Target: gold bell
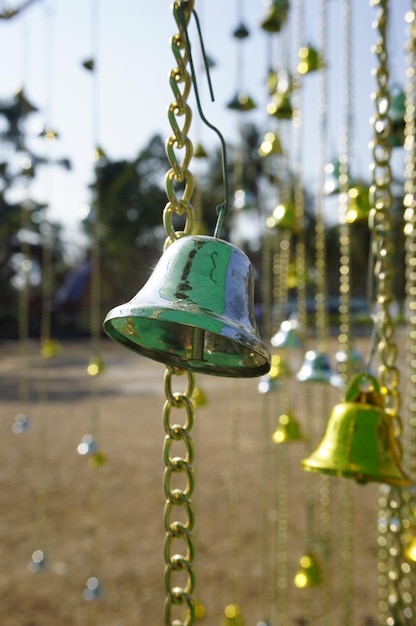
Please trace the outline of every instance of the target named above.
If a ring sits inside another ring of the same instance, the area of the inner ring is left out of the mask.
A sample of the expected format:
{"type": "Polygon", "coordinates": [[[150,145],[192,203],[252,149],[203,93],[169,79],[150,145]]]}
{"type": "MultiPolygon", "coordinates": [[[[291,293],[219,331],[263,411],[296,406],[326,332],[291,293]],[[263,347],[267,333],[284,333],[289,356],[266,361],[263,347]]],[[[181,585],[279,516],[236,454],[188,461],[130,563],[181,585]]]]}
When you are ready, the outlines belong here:
{"type": "Polygon", "coordinates": [[[259,155],[262,157],[267,157],[271,155],[275,155],[282,156],[283,152],[279,136],[277,133],[267,132],[260,146],[259,151],[259,155]]]}
{"type": "Polygon", "coordinates": [[[272,436],[273,442],[277,444],[304,440],[299,423],[294,417],[291,411],[288,412],[279,416],[278,420],[278,424],[272,436]]]}
{"type": "Polygon", "coordinates": [[[362,183],[358,182],[348,190],[348,198],[347,221],[351,223],[368,220],[370,210],[369,187],[362,183]]]}
{"type": "Polygon", "coordinates": [[[237,92],[232,99],[228,102],[227,107],[232,110],[240,111],[241,112],[247,112],[257,107],[254,101],[247,93],[243,92],[237,92]]]}
{"type": "Polygon", "coordinates": [[[316,558],[311,552],[301,557],[300,562],[300,567],[294,578],[294,582],[295,586],[301,589],[321,584],[322,582],[322,575],[320,566],[316,558]]]}
{"type": "Polygon", "coordinates": [[[225,607],[224,612],[223,626],[243,626],[243,620],[241,614],[240,607],[236,604],[230,604],[225,607]]]}
{"type": "Polygon", "coordinates": [[[261,28],[266,31],[270,33],[278,33],[286,21],[288,16],[289,6],[289,0],[273,0],[270,4],[267,16],[265,18],[261,23],[261,28]]]}
{"type": "Polygon", "coordinates": [[[378,384],[374,377],[368,374],[359,374],[351,382],[346,393],[346,401],[335,406],[329,419],[324,437],[315,451],[301,462],[303,470],[353,478],[360,483],[371,481],[403,486],[409,486],[411,482],[400,466],[401,453],[399,444],[394,434],[393,420],[384,412],[382,398],[378,384]]]}
{"type": "Polygon", "coordinates": [[[276,92],[273,96],[271,102],[267,105],[266,109],[268,114],[278,119],[291,120],[293,115],[293,110],[289,93],[282,93],[276,92]]]}
{"type": "Polygon", "coordinates": [[[254,315],[254,275],[250,260],[239,248],[218,238],[198,235],[183,237],[173,242],[163,254],[149,279],[138,293],[128,302],[112,309],[107,315],[104,322],[104,330],[111,338],[138,353],[176,368],[221,376],[238,377],[254,377],[266,374],[270,366],[270,353],[260,339],[254,315]]]}
{"type": "Polygon", "coordinates": [[[328,355],[323,352],[310,350],[306,352],[302,366],[296,376],[296,379],[301,382],[329,382],[332,374],[328,355]]]}

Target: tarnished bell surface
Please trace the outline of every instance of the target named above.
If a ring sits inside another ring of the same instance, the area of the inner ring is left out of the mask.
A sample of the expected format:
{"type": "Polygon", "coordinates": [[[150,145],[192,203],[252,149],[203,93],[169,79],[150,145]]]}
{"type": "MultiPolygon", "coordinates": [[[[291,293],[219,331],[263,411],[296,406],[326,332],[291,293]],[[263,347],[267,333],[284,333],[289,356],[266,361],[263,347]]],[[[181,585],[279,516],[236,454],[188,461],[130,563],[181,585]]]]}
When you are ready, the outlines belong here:
{"type": "Polygon", "coordinates": [[[179,368],[213,375],[235,377],[255,377],[267,373],[270,367],[270,353],[260,339],[254,316],[254,285],[253,270],[249,259],[240,249],[225,241],[207,236],[186,236],[172,243],[161,257],[148,281],[132,300],[111,310],[104,321],[104,329],[111,338],[136,352],[155,360],[179,368]]]}
{"type": "Polygon", "coordinates": [[[301,462],[303,468],[309,471],[354,478],[357,482],[364,483],[370,481],[402,486],[408,486],[412,483],[404,473],[400,465],[400,446],[394,435],[393,419],[384,412],[382,398],[377,381],[369,374],[360,374],[353,379],[346,394],[346,401],[335,406],[330,416],[323,440],[312,454],[301,462]]]}

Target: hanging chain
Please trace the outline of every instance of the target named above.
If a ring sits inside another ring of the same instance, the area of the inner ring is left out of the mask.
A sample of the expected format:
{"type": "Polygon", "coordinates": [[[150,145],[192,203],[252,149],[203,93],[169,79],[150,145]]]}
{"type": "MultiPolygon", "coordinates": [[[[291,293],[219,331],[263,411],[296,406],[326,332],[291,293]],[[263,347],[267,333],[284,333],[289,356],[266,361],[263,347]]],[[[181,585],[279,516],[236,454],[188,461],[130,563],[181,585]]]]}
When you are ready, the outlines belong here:
{"type": "MultiPolygon", "coordinates": [[[[194,409],[191,398],[195,387],[195,378],[192,373],[167,366],[165,373],[165,390],[166,400],[163,411],[163,422],[166,435],[163,452],[165,466],[164,479],[165,504],[164,523],[166,533],[164,549],[165,563],[165,626],[191,626],[195,620],[195,605],[192,595],[196,584],[193,570],[194,550],[192,535],[194,524],[194,514],[191,500],[194,489],[194,477],[193,466],[194,454],[191,433],[194,423],[194,409]],[[174,378],[186,376],[186,387],[182,394],[173,390],[174,378]],[[181,426],[171,419],[175,410],[184,411],[185,417],[181,426]]],[[[175,98],[168,108],[168,116],[173,132],[166,144],[166,153],[171,167],[166,175],[165,184],[168,201],[164,210],[163,219],[166,235],[165,248],[178,239],[193,232],[194,210],[190,202],[194,188],[194,179],[188,168],[193,152],[193,147],[188,135],[193,115],[187,101],[192,84],[191,76],[187,70],[188,58],[185,33],[180,11],[183,11],[187,23],[193,9],[193,0],[174,1],[172,9],[179,31],[172,39],[171,48],[178,65],[171,70],[170,83],[175,98]],[[184,229],[176,232],[174,224],[175,217],[185,217],[184,229]]]]}
{"type": "Polygon", "coordinates": [[[166,175],[165,185],[168,202],[164,209],[163,218],[164,227],[167,234],[166,247],[173,241],[181,237],[192,233],[194,224],[194,210],[190,202],[194,188],[194,178],[188,168],[193,154],[193,147],[188,135],[192,119],[192,111],[187,101],[192,85],[192,79],[190,74],[187,70],[188,58],[185,35],[179,13],[180,10],[184,10],[187,23],[193,8],[193,0],[183,0],[173,4],[172,11],[180,31],[172,37],[171,44],[172,51],[177,62],[177,66],[171,70],[169,82],[175,99],[168,108],[168,117],[173,133],[166,142],[166,153],[171,167],[166,175]],[[186,218],[183,231],[176,231],[173,221],[175,215],[186,218]],[[182,128],[180,122],[183,117],[182,128]]]}
{"type": "MultiPolygon", "coordinates": [[[[394,326],[390,313],[390,306],[393,300],[393,264],[392,215],[393,198],[391,189],[392,173],[390,164],[391,152],[391,122],[389,116],[390,98],[388,88],[389,77],[387,43],[388,10],[389,6],[388,0],[371,0],[371,5],[378,8],[377,17],[372,26],[378,30],[379,37],[373,49],[378,59],[378,66],[374,72],[378,88],[374,96],[376,113],[373,119],[374,140],[372,146],[373,166],[370,193],[371,208],[369,222],[373,240],[372,250],[375,261],[374,274],[376,281],[378,348],[380,363],[378,370],[387,415],[393,420],[398,449],[402,426],[399,414],[401,402],[399,387],[400,377],[396,361],[398,349],[394,341],[394,326]]],[[[403,515],[406,509],[406,490],[385,485],[380,488],[379,501],[378,548],[379,622],[388,626],[409,626],[414,623],[412,604],[413,600],[410,581],[408,576],[410,569],[403,556],[403,515]]]]}

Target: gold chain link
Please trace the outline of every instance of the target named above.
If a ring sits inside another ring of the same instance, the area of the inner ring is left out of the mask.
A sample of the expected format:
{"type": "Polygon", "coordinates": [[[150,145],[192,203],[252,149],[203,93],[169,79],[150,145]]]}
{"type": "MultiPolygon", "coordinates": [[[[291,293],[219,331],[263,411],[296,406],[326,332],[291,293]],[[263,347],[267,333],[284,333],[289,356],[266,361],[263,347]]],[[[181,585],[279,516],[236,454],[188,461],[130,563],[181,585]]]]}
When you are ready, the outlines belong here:
{"type": "MultiPolygon", "coordinates": [[[[166,367],[164,387],[166,398],[163,410],[163,422],[166,435],[163,449],[164,467],[164,491],[166,499],[164,512],[165,542],[164,547],[165,569],[164,579],[166,592],[164,617],[166,626],[191,626],[195,620],[195,604],[192,596],[195,586],[195,576],[193,571],[194,551],[192,532],[194,525],[194,514],[191,500],[194,489],[194,473],[193,468],[194,454],[191,433],[194,423],[194,407],[191,399],[195,386],[195,376],[190,372],[166,367]],[[186,376],[186,387],[182,393],[173,390],[174,378],[186,376]],[[171,419],[175,410],[185,412],[184,422],[180,425],[171,419]]],[[[192,233],[195,219],[195,213],[190,201],[194,190],[194,178],[188,168],[193,154],[193,147],[188,135],[193,115],[187,101],[193,81],[187,70],[188,56],[184,26],[179,12],[183,10],[187,24],[194,6],[193,0],[174,1],[172,9],[179,31],[171,40],[172,51],[177,62],[170,75],[170,84],[175,99],[168,108],[168,118],[173,132],[166,143],[166,153],[171,167],[165,177],[165,187],[168,200],[163,213],[163,221],[166,234],[165,249],[176,240],[192,233]],[[186,217],[183,231],[175,231],[174,216],[186,217]]]]}
{"type": "MultiPolygon", "coordinates": [[[[389,0],[371,0],[371,5],[379,9],[373,27],[377,29],[379,37],[373,49],[378,59],[378,65],[374,72],[378,88],[374,96],[376,113],[373,119],[374,140],[372,146],[373,165],[370,198],[371,207],[369,224],[372,235],[372,250],[375,260],[374,274],[377,286],[377,318],[379,365],[378,371],[387,414],[394,421],[396,438],[401,435],[402,425],[399,415],[401,400],[399,388],[400,376],[396,361],[399,350],[394,342],[394,326],[390,312],[390,306],[393,301],[393,287],[394,273],[393,262],[392,215],[393,197],[391,189],[392,175],[390,164],[392,146],[391,141],[391,123],[389,115],[390,96],[388,89],[389,75],[388,66],[387,35],[389,0]]],[[[411,607],[413,600],[408,564],[404,562],[402,534],[406,516],[406,490],[395,487],[381,486],[379,496],[378,548],[379,624],[409,626],[414,623],[414,613],[411,607]]]]}

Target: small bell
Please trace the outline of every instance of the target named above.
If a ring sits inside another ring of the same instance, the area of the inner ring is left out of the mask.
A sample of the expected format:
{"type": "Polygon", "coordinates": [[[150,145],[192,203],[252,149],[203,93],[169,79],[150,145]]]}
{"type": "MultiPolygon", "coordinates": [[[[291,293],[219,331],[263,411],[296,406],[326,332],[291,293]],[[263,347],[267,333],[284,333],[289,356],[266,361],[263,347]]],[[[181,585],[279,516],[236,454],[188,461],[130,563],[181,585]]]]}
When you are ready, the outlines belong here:
{"type": "Polygon", "coordinates": [[[272,379],[267,375],[261,377],[258,386],[258,392],[262,394],[266,394],[271,393],[275,391],[279,388],[279,382],[277,378],[272,379]]]}
{"type": "Polygon", "coordinates": [[[406,95],[404,91],[400,90],[392,97],[390,110],[391,128],[391,132],[390,139],[392,147],[400,147],[404,145],[405,137],[404,133],[405,129],[406,101],[406,95]]]}
{"type": "Polygon", "coordinates": [[[194,158],[201,159],[205,158],[208,156],[206,151],[201,143],[197,143],[195,147],[194,152],[193,154],[194,158]]]}
{"type": "Polygon", "coordinates": [[[229,109],[241,112],[247,112],[257,107],[254,101],[247,93],[243,92],[237,92],[232,99],[228,102],[227,107],[229,109]]]}
{"type": "Polygon", "coordinates": [[[240,22],[233,32],[232,34],[234,38],[239,39],[244,39],[248,37],[249,37],[250,33],[248,28],[247,27],[244,23],[245,22],[240,22]]]}
{"type": "Polygon", "coordinates": [[[407,543],[404,548],[404,555],[406,559],[412,561],[412,562],[416,562],[416,538],[414,535],[412,538],[407,541],[407,543]]]}
{"type": "Polygon", "coordinates": [[[394,435],[393,419],[385,413],[379,386],[374,377],[367,374],[360,374],[353,379],[348,388],[345,401],[335,406],[330,416],[324,436],[320,444],[312,454],[301,462],[303,470],[353,478],[360,483],[371,481],[403,486],[409,486],[411,482],[400,466],[401,453],[399,444],[394,435]]]}
{"type": "Polygon", "coordinates": [[[207,399],[206,395],[203,390],[202,390],[198,387],[195,386],[193,392],[191,396],[191,400],[194,407],[202,407],[207,405],[207,399]]]}
{"type": "Polygon", "coordinates": [[[282,414],[279,418],[277,427],[272,436],[273,442],[277,444],[304,440],[304,437],[301,431],[300,425],[293,415],[289,410],[286,414],[282,414]]]}
{"type": "Polygon", "coordinates": [[[298,348],[302,346],[300,327],[298,320],[294,318],[282,322],[278,331],[271,339],[272,346],[276,348],[298,348]]]}
{"type": "Polygon", "coordinates": [[[267,228],[276,228],[282,230],[287,230],[294,234],[299,233],[300,229],[298,217],[296,213],[296,208],[294,202],[285,202],[276,206],[272,214],[266,221],[267,228]]]}
{"type": "Polygon", "coordinates": [[[224,612],[223,626],[243,626],[243,621],[240,610],[239,606],[236,604],[230,604],[225,607],[224,612]]]}
{"type": "Polygon", "coordinates": [[[29,419],[27,415],[23,413],[20,413],[15,416],[14,422],[12,426],[12,431],[16,434],[20,434],[30,429],[31,425],[30,419],[29,419]]]}
{"type": "Polygon", "coordinates": [[[266,109],[268,114],[279,119],[284,120],[288,120],[292,119],[293,114],[293,110],[289,93],[282,93],[276,92],[273,96],[271,102],[267,105],[266,109]]]}
{"type": "Polygon", "coordinates": [[[300,562],[300,567],[294,578],[294,583],[296,587],[301,589],[321,584],[322,582],[322,575],[320,566],[316,558],[311,552],[301,557],[300,562]]]}
{"type": "Polygon", "coordinates": [[[46,567],[46,558],[44,553],[42,550],[36,549],[32,554],[31,560],[28,565],[28,568],[31,573],[36,573],[42,570],[46,567]]]}
{"type": "Polygon", "coordinates": [[[310,350],[306,352],[303,363],[301,368],[296,376],[296,379],[301,382],[329,382],[332,374],[329,358],[327,354],[319,351],[310,350]]]}
{"type": "Polygon", "coordinates": [[[369,187],[362,183],[358,182],[348,190],[348,199],[347,220],[349,223],[353,223],[361,221],[368,221],[370,210],[369,187]]]}
{"type": "Polygon", "coordinates": [[[298,68],[298,73],[302,75],[316,71],[325,67],[325,65],[320,52],[310,45],[300,47],[298,54],[299,59],[298,68]]]}
{"type": "Polygon", "coordinates": [[[289,9],[289,0],[272,0],[269,7],[268,13],[264,20],[261,23],[261,28],[267,32],[272,33],[278,33],[287,20],[289,9]]]}
{"type": "Polygon", "coordinates": [[[281,156],[283,153],[279,135],[276,133],[271,132],[267,132],[261,144],[258,152],[261,157],[267,157],[273,155],[281,156]]]}
{"type": "Polygon", "coordinates": [[[130,301],[111,310],[104,321],[104,330],[111,338],[138,353],[176,368],[221,376],[238,377],[249,377],[260,376],[268,372],[270,365],[270,353],[260,339],[254,315],[254,276],[252,266],[247,256],[237,247],[220,239],[201,235],[183,237],[173,242],[163,254],[145,285],[130,301]]]}
{"type": "Polygon", "coordinates": [[[84,599],[88,601],[92,601],[101,598],[103,594],[103,590],[100,582],[98,578],[94,576],[88,578],[83,594],[84,599]]]}

